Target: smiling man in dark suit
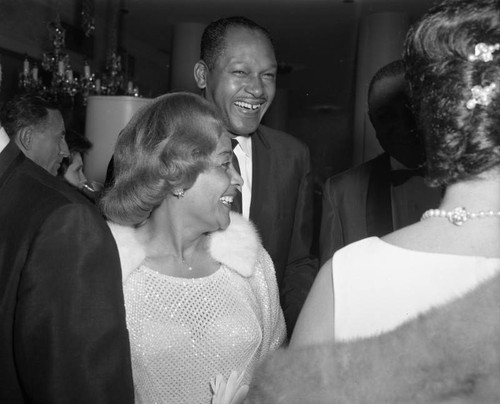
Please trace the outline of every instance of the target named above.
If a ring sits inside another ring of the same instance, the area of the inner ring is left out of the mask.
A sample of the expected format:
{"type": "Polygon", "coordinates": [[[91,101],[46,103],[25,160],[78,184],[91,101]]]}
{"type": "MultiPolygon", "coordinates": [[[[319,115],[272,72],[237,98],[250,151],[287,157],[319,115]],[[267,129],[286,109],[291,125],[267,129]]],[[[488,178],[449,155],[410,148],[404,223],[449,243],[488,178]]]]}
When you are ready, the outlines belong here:
{"type": "Polygon", "coordinates": [[[255,223],[266,248],[274,262],[280,293],[281,302],[290,336],[294,325],[317,271],[317,262],[310,254],[313,235],[313,191],[309,152],[307,147],[293,136],[264,126],[260,122],[273,100],[276,89],[277,63],[272,42],[268,32],[256,23],[243,17],[229,17],[213,22],[206,27],[201,40],[201,56],[194,69],[195,80],[206,98],[217,106],[233,139],[235,161],[244,180],[240,202],[237,198],[233,203],[233,207],[255,223]]]}
{"type": "Polygon", "coordinates": [[[0,126],[0,402],[12,404],[29,403],[118,403],[133,403],[134,399],[128,335],[126,326],[119,257],[112,235],[96,208],[71,186],[52,174],[60,161],[58,155],[60,141],[52,140],[40,148],[39,139],[29,139],[30,145],[37,144],[36,158],[28,159],[0,126]]]}

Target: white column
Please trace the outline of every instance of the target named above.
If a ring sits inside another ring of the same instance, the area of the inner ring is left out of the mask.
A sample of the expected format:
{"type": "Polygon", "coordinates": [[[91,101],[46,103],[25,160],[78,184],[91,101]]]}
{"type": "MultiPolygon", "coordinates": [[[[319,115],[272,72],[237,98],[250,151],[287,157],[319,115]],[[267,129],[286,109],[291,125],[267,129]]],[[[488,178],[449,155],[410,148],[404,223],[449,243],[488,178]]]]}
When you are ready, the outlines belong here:
{"type": "Polygon", "coordinates": [[[407,13],[386,12],[369,15],[363,18],[360,24],[360,28],[358,44],[354,124],[353,151],[353,165],[357,165],[376,156],[382,152],[377,140],[372,126],[368,116],[367,98],[368,88],[371,79],[378,69],[387,64],[402,57],[403,45],[409,26],[409,19],[407,13]]]}
{"type": "Polygon", "coordinates": [[[198,93],[199,91],[195,81],[193,72],[195,63],[199,60],[200,52],[200,47],[201,37],[206,24],[196,23],[178,23],[174,25],[172,41],[170,67],[170,89],[175,91],[178,90],[189,91],[198,93]]]}
{"type": "Polygon", "coordinates": [[[126,125],[137,110],[151,101],[150,99],[144,98],[125,96],[88,96],[86,117],[85,134],[88,139],[92,142],[92,147],[84,158],[84,172],[88,179],[104,183],[107,167],[113,153],[117,138],[119,133],[126,125]]]}

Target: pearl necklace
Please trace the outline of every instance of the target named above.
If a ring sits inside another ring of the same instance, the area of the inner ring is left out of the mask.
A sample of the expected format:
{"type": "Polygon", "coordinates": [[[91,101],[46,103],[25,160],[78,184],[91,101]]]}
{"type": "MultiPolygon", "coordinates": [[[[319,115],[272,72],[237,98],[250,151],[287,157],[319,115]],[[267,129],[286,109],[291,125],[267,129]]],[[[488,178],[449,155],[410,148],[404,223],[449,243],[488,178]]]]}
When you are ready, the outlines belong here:
{"type": "Polygon", "coordinates": [[[433,217],[447,218],[451,223],[457,226],[461,226],[465,222],[470,219],[484,218],[488,218],[495,217],[500,218],[500,211],[496,211],[491,210],[487,211],[472,212],[468,212],[465,207],[457,207],[449,211],[438,209],[431,209],[424,212],[421,218],[421,221],[433,217]]]}

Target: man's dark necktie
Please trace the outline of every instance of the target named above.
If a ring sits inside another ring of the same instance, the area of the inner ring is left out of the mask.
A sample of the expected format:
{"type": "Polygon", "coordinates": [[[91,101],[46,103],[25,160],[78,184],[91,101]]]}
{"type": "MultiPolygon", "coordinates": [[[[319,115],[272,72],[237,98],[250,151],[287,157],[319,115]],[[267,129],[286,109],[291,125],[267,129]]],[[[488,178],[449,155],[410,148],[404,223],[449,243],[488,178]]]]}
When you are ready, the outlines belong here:
{"type": "Polygon", "coordinates": [[[417,168],[415,169],[402,169],[392,170],[390,174],[391,178],[391,184],[394,186],[398,186],[403,184],[411,178],[417,176],[424,176],[424,168],[417,168]]]}
{"type": "MultiPolygon", "coordinates": [[[[231,206],[231,210],[236,212],[238,213],[242,213],[242,199],[241,192],[237,191],[232,204],[231,206]]],[[[236,171],[241,175],[241,173],[238,160],[235,154],[233,153],[232,163],[236,171]]],[[[233,150],[238,145],[238,141],[234,138],[231,138],[231,141],[233,150]]]]}

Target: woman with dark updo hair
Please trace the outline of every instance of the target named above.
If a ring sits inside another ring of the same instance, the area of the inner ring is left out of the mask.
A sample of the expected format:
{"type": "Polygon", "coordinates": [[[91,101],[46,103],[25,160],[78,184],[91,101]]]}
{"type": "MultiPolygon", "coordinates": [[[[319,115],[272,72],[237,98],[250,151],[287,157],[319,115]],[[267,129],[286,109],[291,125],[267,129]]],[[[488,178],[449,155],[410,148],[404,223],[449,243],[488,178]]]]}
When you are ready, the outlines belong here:
{"type": "Polygon", "coordinates": [[[373,336],[396,329],[400,325],[473,290],[500,272],[500,9],[498,0],[451,0],[436,6],[410,30],[406,39],[404,57],[414,110],[426,145],[427,161],[427,183],[432,186],[444,186],[446,191],[440,205],[424,213],[420,222],[380,238],[371,237],[352,244],[338,251],[322,268],[299,318],[291,345],[297,346],[333,340],[341,341],[373,336]]]}

